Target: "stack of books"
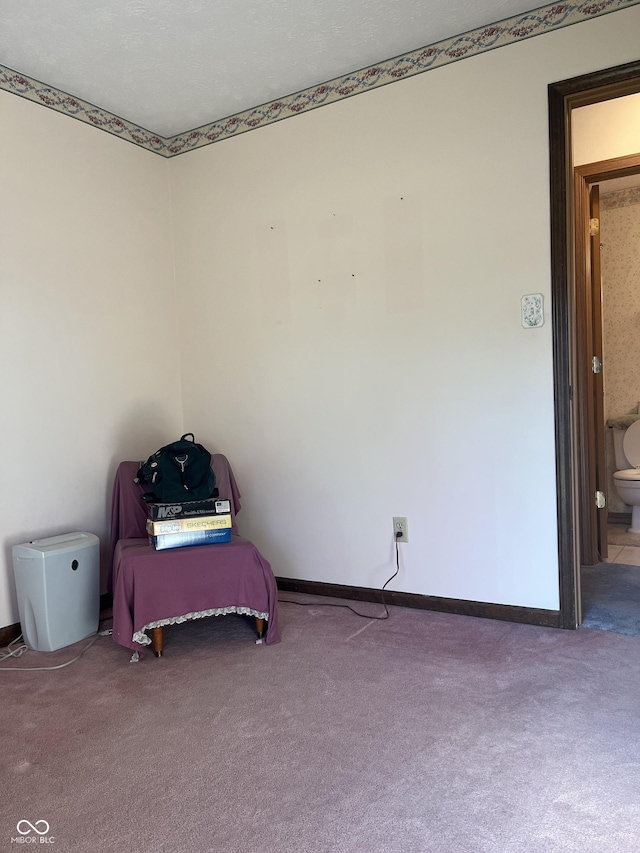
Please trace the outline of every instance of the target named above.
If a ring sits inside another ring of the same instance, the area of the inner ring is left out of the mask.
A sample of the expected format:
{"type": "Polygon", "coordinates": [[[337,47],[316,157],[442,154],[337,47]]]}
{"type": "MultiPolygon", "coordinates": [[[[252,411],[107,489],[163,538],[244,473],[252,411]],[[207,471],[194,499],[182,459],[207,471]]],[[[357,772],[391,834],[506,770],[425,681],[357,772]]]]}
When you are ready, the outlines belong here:
{"type": "Polygon", "coordinates": [[[231,540],[232,519],[230,501],[225,499],[211,498],[205,500],[176,503],[157,503],[149,505],[149,516],[146,527],[151,544],[157,550],[227,542],[231,540]]]}

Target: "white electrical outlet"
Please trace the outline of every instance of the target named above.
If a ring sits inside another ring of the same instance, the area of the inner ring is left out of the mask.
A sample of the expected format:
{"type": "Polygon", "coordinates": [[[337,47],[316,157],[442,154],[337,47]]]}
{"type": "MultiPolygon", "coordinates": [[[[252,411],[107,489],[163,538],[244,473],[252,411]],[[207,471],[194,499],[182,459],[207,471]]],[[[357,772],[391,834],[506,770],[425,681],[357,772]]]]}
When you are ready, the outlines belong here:
{"type": "Polygon", "coordinates": [[[407,517],[393,517],[393,521],[394,539],[398,542],[408,543],[408,522],[407,517]]]}

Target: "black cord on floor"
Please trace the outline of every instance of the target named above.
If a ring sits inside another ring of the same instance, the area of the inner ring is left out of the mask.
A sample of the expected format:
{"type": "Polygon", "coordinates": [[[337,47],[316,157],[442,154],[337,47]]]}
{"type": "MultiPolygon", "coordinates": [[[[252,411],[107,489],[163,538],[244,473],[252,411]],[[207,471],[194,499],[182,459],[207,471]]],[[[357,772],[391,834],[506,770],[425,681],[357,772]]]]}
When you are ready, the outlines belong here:
{"type": "Polygon", "coordinates": [[[387,585],[396,577],[399,572],[399,555],[398,540],[402,534],[398,533],[395,540],[396,560],[396,570],[392,576],[385,582],[381,590],[382,603],[384,608],[384,615],[377,616],[365,614],[359,612],[349,605],[345,604],[329,603],[318,603],[317,601],[309,602],[301,602],[278,598],[279,602],[292,604],[302,606],[327,607],[340,607],[348,609],[356,615],[362,618],[366,618],[372,620],[384,620],[388,619],[390,615],[384,597],[384,591],[387,585]]]}

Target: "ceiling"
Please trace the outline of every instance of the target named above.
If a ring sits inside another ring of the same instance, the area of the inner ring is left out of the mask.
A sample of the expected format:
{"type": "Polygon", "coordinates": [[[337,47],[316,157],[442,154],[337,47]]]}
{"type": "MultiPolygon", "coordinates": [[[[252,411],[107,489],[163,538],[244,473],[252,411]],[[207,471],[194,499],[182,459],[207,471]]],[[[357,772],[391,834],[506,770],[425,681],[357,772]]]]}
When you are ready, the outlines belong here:
{"type": "Polygon", "coordinates": [[[540,7],[526,0],[317,0],[99,0],[0,0],[0,64],[86,101],[166,138],[456,35],[540,7]]]}

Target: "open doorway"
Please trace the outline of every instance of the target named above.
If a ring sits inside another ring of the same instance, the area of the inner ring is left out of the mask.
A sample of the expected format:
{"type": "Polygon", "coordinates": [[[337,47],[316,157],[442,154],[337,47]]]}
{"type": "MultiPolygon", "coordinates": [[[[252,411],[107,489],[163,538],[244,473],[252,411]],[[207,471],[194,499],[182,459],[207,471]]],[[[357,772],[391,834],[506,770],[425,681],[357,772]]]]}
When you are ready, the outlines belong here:
{"type": "MultiPolygon", "coordinates": [[[[578,489],[581,503],[579,538],[581,566],[592,566],[608,560],[608,523],[617,520],[624,521],[629,508],[618,497],[613,475],[615,469],[614,446],[621,444],[621,434],[614,443],[611,428],[631,425],[622,416],[638,415],[639,379],[636,392],[632,381],[627,384],[633,401],[628,400],[624,380],[636,372],[627,368],[618,351],[617,335],[630,331],[635,349],[635,279],[624,297],[625,282],[637,267],[635,246],[616,241],[616,230],[627,234],[627,243],[638,243],[638,199],[636,190],[640,174],[640,153],[574,167],[575,260],[574,264],[576,337],[574,351],[577,380],[574,395],[576,414],[577,438],[582,463],[578,470],[578,489]],[[623,270],[616,272],[618,261],[622,261],[623,270]],[[632,268],[624,271],[624,260],[632,268]],[[608,231],[608,245],[603,244],[608,231]]],[[[633,108],[640,111],[640,96],[635,96],[633,108]]]]}
{"type": "MultiPolygon", "coordinates": [[[[587,426],[580,438],[584,450],[588,450],[588,465],[578,470],[579,493],[598,496],[588,506],[580,528],[580,600],[583,626],[633,635],[640,635],[640,527],[636,513],[636,533],[631,531],[631,506],[640,496],[640,477],[632,470],[638,461],[627,442],[626,434],[640,436],[640,373],[634,353],[637,345],[639,309],[637,283],[640,277],[640,154],[575,167],[575,250],[576,324],[581,330],[577,340],[576,363],[583,382],[581,392],[574,396],[578,424],[587,426]],[[628,446],[632,461],[626,458],[623,446],[628,446]]],[[[639,110],[639,96],[633,96],[629,109],[639,110]]],[[[576,122],[576,133],[580,132],[580,122],[576,122]]]]}
{"type": "Polygon", "coordinates": [[[595,537],[595,555],[604,544],[598,541],[597,489],[591,492],[591,482],[598,476],[594,472],[597,440],[593,374],[589,349],[592,344],[593,328],[592,307],[585,305],[586,294],[578,285],[579,278],[592,270],[577,270],[583,253],[575,251],[577,217],[583,214],[589,221],[588,182],[583,180],[587,194],[587,202],[574,186],[571,138],[571,114],[575,108],[640,92],[640,61],[549,85],[552,284],[557,492],[561,625],[567,628],[575,628],[582,623],[580,572],[581,561],[595,537]]]}

